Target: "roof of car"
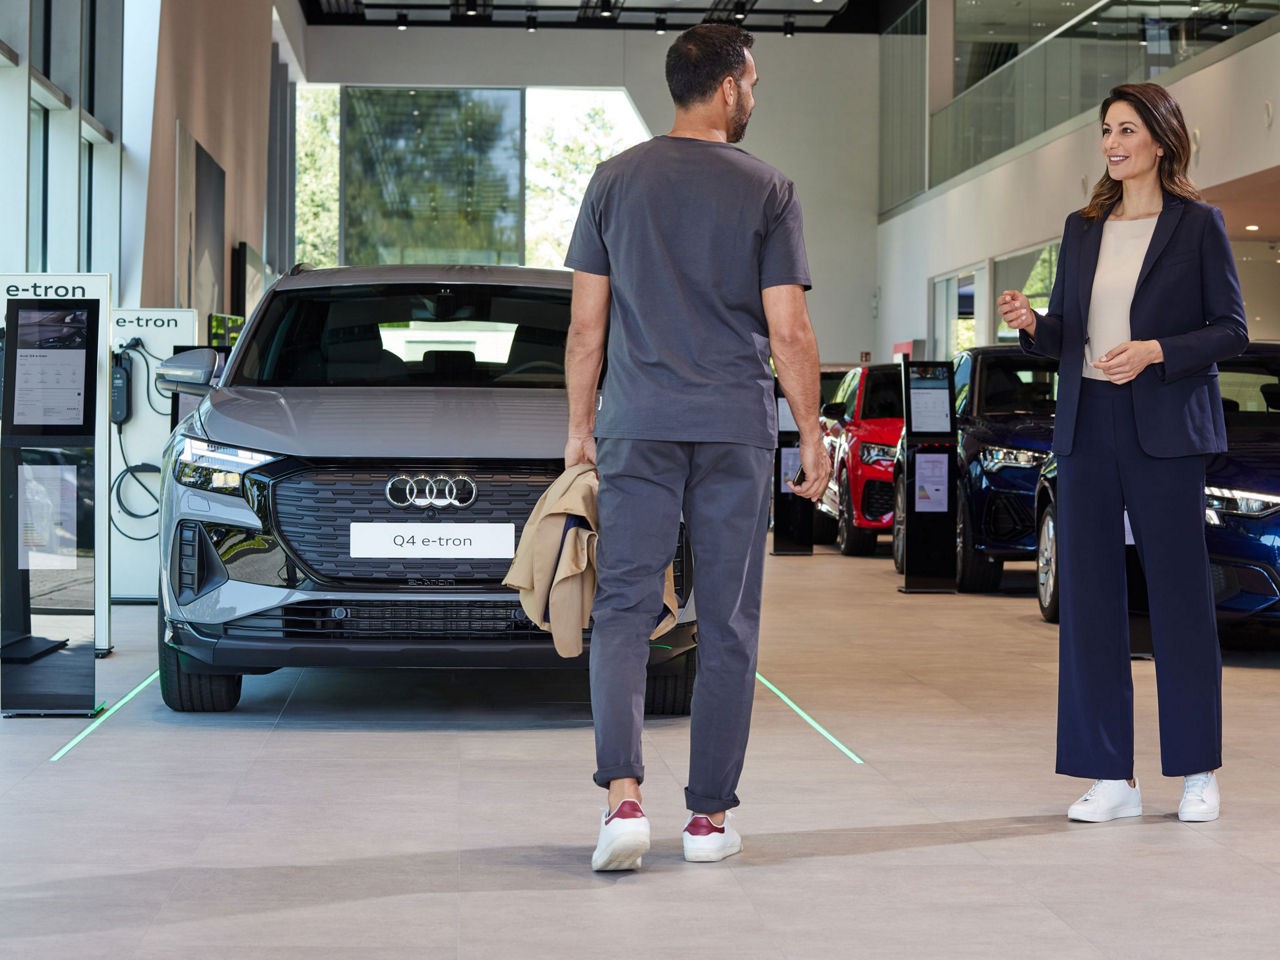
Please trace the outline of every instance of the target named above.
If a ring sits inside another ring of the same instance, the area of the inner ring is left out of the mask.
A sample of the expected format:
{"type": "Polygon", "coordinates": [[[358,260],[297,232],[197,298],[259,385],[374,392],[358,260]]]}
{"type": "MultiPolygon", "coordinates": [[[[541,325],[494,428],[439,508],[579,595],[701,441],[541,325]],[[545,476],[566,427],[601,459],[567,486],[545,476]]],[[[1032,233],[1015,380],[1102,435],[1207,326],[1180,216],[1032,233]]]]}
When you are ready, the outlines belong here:
{"type": "Polygon", "coordinates": [[[512,266],[392,264],[372,266],[353,266],[319,269],[302,269],[280,278],[275,287],[280,290],[353,285],[396,283],[428,283],[495,284],[544,287],[568,290],[572,288],[573,272],[565,270],[512,266]]]}

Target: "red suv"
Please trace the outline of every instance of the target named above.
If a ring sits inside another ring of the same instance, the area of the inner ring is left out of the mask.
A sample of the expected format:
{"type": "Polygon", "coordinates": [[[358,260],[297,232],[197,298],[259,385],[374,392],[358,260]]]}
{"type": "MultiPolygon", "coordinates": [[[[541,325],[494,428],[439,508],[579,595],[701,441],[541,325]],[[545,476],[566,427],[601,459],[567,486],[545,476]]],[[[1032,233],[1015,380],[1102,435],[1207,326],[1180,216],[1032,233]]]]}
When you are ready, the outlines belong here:
{"type": "Polygon", "coordinates": [[[844,556],[873,554],[879,533],[891,531],[894,507],[893,460],[903,427],[902,374],[898,364],[854,366],[844,377],[831,401],[822,406],[824,440],[832,457],[832,476],[825,495],[816,507],[834,530],[834,538],[844,556]]]}

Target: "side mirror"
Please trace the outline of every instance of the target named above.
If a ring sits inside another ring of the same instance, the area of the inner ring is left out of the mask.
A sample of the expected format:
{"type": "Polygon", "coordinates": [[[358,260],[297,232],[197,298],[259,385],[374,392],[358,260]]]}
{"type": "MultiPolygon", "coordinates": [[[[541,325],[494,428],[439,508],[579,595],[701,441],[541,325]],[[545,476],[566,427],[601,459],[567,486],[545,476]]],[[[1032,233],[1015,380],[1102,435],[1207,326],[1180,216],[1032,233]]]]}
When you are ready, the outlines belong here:
{"type": "Polygon", "coordinates": [[[826,403],[821,406],[820,414],[823,418],[835,420],[843,420],[845,411],[845,405],[841,403],[826,403]]]}
{"type": "Polygon", "coordinates": [[[162,362],[157,368],[155,376],[156,386],[165,391],[182,393],[202,397],[212,389],[211,383],[219,362],[219,353],[210,347],[183,352],[162,362]]]}

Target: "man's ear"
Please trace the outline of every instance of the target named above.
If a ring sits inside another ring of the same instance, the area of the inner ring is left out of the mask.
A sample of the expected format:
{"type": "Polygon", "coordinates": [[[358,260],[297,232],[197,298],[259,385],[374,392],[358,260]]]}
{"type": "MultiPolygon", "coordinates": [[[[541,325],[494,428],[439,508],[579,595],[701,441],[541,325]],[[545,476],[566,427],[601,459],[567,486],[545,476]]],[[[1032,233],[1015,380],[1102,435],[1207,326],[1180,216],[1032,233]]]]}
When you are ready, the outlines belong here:
{"type": "Polygon", "coordinates": [[[734,104],[737,94],[738,83],[731,77],[725,77],[721,85],[721,91],[730,107],[734,104]]]}

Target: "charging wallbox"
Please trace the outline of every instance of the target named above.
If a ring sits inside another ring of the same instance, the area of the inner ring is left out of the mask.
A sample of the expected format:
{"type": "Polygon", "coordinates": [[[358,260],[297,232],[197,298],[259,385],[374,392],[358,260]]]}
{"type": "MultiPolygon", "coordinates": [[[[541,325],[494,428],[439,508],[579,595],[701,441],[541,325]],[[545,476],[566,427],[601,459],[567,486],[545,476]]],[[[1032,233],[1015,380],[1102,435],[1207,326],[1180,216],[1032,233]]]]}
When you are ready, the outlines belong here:
{"type": "Polygon", "coordinates": [[[113,354],[111,367],[110,394],[110,421],[115,424],[123,424],[130,419],[130,388],[132,360],[125,352],[113,354]]]}

